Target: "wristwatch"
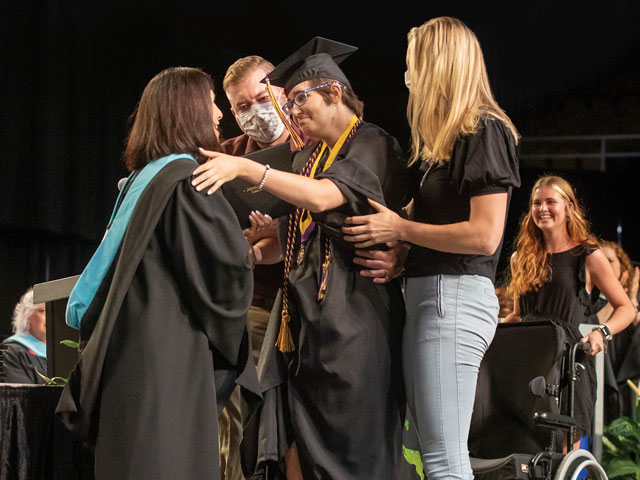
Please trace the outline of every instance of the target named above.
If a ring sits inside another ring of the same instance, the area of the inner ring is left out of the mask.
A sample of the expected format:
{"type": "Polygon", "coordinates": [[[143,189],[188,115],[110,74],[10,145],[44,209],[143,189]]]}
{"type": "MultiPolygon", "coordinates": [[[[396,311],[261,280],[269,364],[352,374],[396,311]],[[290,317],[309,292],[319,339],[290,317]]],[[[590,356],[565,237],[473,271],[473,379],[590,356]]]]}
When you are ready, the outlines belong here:
{"type": "Polygon", "coordinates": [[[594,331],[599,330],[602,335],[604,339],[604,351],[606,351],[607,343],[611,340],[612,336],[611,332],[609,328],[606,324],[600,324],[592,329],[592,331],[594,331]]]}

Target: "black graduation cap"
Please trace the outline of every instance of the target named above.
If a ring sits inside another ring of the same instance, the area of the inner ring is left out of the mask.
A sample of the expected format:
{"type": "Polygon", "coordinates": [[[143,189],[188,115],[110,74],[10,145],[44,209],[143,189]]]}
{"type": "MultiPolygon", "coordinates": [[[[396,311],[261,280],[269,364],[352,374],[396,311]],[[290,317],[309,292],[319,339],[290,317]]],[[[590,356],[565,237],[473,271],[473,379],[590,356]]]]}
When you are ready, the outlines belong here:
{"type": "Polygon", "coordinates": [[[356,51],[356,47],[321,37],[315,37],[278,65],[268,76],[270,83],[284,88],[287,93],[296,85],[304,81],[316,78],[328,78],[337,80],[350,87],[350,83],[338,65],[356,51]]]}

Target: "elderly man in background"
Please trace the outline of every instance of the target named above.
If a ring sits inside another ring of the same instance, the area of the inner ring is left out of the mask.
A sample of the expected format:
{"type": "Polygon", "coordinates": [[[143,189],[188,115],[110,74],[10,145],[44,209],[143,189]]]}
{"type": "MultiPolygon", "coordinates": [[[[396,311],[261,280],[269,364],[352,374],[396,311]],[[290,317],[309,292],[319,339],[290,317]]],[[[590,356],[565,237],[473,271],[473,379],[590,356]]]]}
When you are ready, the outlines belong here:
{"type": "Polygon", "coordinates": [[[47,370],[46,353],[46,323],[45,304],[33,304],[33,290],[29,289],[20,299],[14,309],[12,323],[14,334],[3,341],[3,381],[10,383],[39,384],[45,383],[37,372],[46,375],[47,370]]]}

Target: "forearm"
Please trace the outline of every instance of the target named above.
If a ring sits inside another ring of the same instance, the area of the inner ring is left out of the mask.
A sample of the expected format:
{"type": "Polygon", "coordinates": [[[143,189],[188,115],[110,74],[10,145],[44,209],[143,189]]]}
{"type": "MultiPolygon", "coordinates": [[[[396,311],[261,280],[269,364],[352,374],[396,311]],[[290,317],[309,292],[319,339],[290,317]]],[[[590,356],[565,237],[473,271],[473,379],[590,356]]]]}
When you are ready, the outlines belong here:
{"type": "MultiPolygon", "coordinates": [[[[318,180],[287,172],[280,171],[275,169],[269,169],[263,187],[267,191],[287,202],[306,209],[312,212],[320,212],[336,208],[347,201],[335,184],[327,179],[318,180]]],[[[266,167],[259,163],[247,160],[242,165],[239,177],[255,185],[259,185],[265,175],[266,167]]]]}
{"type": "Polygon", "coordinates": [[[619,306],[614,309],[613,313],[610,318],[606,322],[606,324],[609,328],[613,336],[626,328],[633,320],[635,316],[635,309],[630,304],[619,306]]]}
{"type": "Polygon", "coordinates": [[[399,239],[420,246],[448,253],[491,255],[495,252],[500,242],[501,232],[499,237],[488,228],[473,224],[468,221],[444,225],[435,225],[416,222],[402,219],[399,231],[399,239]]]}

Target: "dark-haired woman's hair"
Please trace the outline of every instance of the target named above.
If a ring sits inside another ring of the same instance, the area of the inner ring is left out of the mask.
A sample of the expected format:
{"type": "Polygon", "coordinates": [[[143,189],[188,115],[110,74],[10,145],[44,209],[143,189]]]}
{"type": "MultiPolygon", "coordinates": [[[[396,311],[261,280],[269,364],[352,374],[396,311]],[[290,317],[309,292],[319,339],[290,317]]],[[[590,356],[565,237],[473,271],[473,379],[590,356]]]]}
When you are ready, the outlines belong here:
{"type": "Polygon", "coordinates": [[[214,89],[211,77],[200,69],[185,67],[173,67],[161,71],[148,83],[132,116],[133,124],[127,139],[124,157],[127,168],[131,171],[142,168],[152,160],[172,154],[189,153],[199,161],[204,158],[199,154],[198,146],[210,150],[220,150],[220,144],[214,129],[212,102],[210,92],[214,89]]]}

